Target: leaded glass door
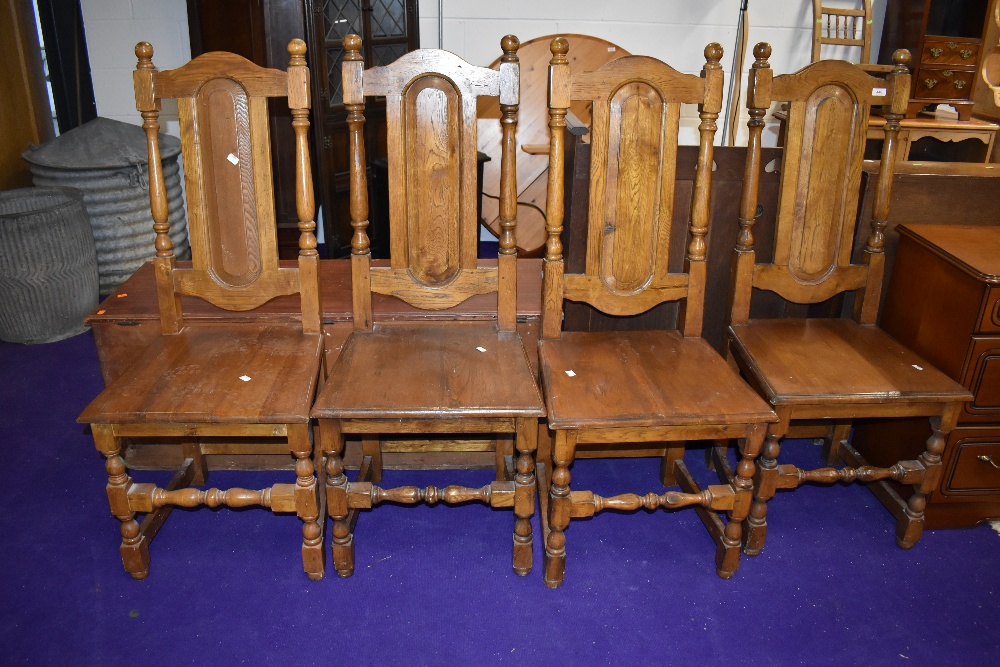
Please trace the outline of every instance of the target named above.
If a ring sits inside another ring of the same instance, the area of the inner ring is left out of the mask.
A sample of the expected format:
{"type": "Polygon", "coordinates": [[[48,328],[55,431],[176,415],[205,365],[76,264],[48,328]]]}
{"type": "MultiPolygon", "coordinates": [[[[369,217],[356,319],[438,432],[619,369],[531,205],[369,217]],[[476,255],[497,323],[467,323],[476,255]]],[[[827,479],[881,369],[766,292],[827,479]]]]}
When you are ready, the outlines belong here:
{"type": "MultiPolygon", "coordinates": [[[[342,38],[352,33],[361,35],[366,68],[389,63],[405,53],[419,47],[417,0],[306,0],[311,40],[310,50],[315,59],[312,63],[314,74],[314,109],[316,148],[319,176],[316,183],[318,198],[323,207],[324,229],[328,258],[348,255],[351,233],[348,197],[348,152],[346,120],[342,94],[341,65],[344,54],[342,38]]],[[[367,159],[370,163],[386,156],[385,125],[385,107],[377,101],[369,100],[365,110],[367,159]]]]}

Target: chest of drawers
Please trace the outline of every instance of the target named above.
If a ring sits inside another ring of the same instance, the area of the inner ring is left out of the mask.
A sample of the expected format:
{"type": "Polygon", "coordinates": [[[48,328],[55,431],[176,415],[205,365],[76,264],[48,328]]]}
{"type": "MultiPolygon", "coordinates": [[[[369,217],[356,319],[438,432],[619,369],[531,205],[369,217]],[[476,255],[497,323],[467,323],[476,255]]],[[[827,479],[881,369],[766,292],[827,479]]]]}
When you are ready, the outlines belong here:
{"type": "MultiPolygon", "coordinates": [[[[958,426],[949,436],[944,455],[944,472],[939,488],[931,494],[926,510],[927,528],[971,526],[988,519],[1000,519],[1000,226],[920,225],[898,225],[899,243],[884,306],[882,328],[974,393],[975,399],[965,405],[958,426]]],[[[917,458],[930,428],[922,421],[901,420],[858,424],[853,444],[875,466],[900,458],[917,458]]]]}

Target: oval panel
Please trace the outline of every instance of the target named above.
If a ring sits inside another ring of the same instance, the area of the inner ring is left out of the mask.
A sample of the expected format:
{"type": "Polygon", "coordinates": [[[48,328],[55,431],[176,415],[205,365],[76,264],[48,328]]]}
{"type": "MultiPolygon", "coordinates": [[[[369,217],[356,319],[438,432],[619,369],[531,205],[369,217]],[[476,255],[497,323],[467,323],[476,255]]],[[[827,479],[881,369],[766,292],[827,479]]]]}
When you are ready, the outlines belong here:
{"type": "Polygon", "coordinates": [[[196,133],[201,161],[204,222],[206,227],[208,271],[221,285],[244,286],[253,282],[261,273],[261,254],[258,234],[247,93],[241,85],[231,79],[215,79],[206,83],[198,92],[196,133]]]}
{"type": "Polygon", "coordinates": [[[633,81],[616,91],[610,101],[607,173],[605,196],[605,220],[601,251],[601,277],[607,287],[614,292],[631,292],[640,289],[651,281],[654,274],[657,239],[657,225],[662,169],[662,147],[666,114],[665,101],[651,85],[633,81]]]}
{"type": "Polygon", "coordinates": [[[451,82],[441,77],[427,76],[412,84],[405,93],[404,106],[406,135],[403,158],[406,172],[406,184],[409,268],[414,279],[426,285],[441,285],[452,279],[460,271],[460,215],[461,97],[451,82]]]}
{"type": "Polygon", "coordinates": [[[844,215],[853,213],[844,210],[845,203],[844,186],[850,157],[856,149],[855,141],[858,105],[851,92],[835,84],[819,87],[807,100],[802,140],[802,158],[799,164],[798,183],[795,206],[795,218],[791,236],[788,266],[791,274],[806,282],[819,280],[835,267],[842,240],[844,215]]]}

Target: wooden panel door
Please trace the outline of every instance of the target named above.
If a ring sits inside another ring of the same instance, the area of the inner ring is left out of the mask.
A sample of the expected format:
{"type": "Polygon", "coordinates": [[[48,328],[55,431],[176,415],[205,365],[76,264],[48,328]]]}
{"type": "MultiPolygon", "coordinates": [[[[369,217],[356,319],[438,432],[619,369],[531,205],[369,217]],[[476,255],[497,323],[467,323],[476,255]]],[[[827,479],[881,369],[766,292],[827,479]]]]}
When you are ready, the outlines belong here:
{"type": "MultiPolygon", "coordinates": [[[[316,190],[318,201],[321,205],[327,257],[347,257],[350,253],[349,170],[348,134],[341,76],[341,65],[345,52],[341,41],[348,34],[361,35],[363,44],[362,54],[366,67],[386,65],[419,46],[417,0],[303,0],[306,8],[310,61],[313,71],[313,110],[317,169],[316,190]]],[[[368,99],[365,110],[365,140],[370,179],[372,161],[387,157],[385,109],[384,100],[368,99]]],[[[388,221],[372,219],[369,231],[373,245],[380,242],[378,233],[388,233],[388,221]]]]}

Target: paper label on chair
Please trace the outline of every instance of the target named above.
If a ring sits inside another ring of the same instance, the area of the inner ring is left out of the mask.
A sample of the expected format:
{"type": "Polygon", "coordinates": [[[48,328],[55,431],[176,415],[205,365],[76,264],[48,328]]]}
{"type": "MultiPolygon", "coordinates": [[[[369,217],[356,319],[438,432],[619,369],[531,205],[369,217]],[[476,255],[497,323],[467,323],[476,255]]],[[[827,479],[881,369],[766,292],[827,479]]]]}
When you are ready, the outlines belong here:
{"type": "Polygon", "coordinates": [[[920,366],[915,364],[911,364],[913,365],[911,366],[917,370],[921,371],[924,369],[920,366]]]}
{"type": "Polygon", "coordinates": [[[481,346],[479,346],[475,348],[475,349],[483,353],[487,351],[487,349],[481,346]]]}
{"type": "Polygon", "coordinates": [[[227,156],[227,160],[233,164],[233,165],[237,165],[239,163],[239,159],[232,153],[231,153],[227,156]]]}
{"type": "Polygon", "coordinates": [[[252,378],[251,377],[246,375],[243,375],[239,377],[239,379],[245,382],[249,382],[252,378]]]}
{"type": "Polygon", "coordinates": [[[887,94],[887,88],[876,87],[872,89],[872,95],[875,97],[885,97],[887,94]]]}
{"type": "Polygon", "coordinates": [[[572,370],[566,370],[565,372],[567,376],[571,377],[575,377],[576,375],[576,373],[572,370]]]}

